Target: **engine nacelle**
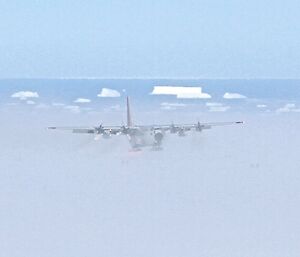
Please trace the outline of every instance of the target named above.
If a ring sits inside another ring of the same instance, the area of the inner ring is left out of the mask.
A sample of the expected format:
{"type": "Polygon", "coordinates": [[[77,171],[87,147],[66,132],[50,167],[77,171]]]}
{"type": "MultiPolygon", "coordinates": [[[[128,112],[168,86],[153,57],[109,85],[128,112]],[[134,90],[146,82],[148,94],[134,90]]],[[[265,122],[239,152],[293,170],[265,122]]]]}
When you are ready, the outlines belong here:
{"type": "Polygon", "coordinates": [[[199,123],[201,122],[198,122],[195,127],[196,131],[200,132],[204,129],[209,129],[212,127],[209,125],[204,125],[199,123]]]}
{"type": "Polygon", "coordinates": [[[165,135],[161,132],[163,131],[155,131],[154,134],[154,139],[156,143],[160,143],[162,140],[164,136],[165,135]]]}
{"type": "Polygon", "coordinates": [[[170,133],[173,134],[177,133],[178,129],[178,127],[176,127],[173,123],[170,127],[170,133]]]}
{"type": "Polygon", "coordinates": [[[182,137],[186,136],[185,131],[185,130],[181,128],[180,130],[179,128],[178,135],[178,136],[182,137]]]}
{"type": "Polygon", "coordinates": [[[109,139],[111,137],[111,133],[107,131],[105,131],[102,133],[102,137],[105,139],[109,139]]]}

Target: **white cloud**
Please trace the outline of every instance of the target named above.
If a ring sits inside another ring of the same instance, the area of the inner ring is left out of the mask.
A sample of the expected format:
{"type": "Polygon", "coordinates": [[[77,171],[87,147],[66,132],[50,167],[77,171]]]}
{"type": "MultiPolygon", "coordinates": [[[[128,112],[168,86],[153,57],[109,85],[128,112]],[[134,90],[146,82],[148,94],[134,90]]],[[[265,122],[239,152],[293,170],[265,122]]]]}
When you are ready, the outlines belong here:
{"type": "Polygon", "coordinates": [[[106,112],[115,111],[120,111],[121,109],[120,105],[114,105],[110,106],[104,109],[106,112]]]}
{"type": "Polygon", "coordinates": [[[37,103],[33,102],[35,101],[29,100],[25,102],[29,105],[35,105],[37,103]]]}
{"type": "Polygon", "coordinates": [[[81,110],[89,112],[93,110],[93,108],[89,107],[83,107],[79,110],[81,110]]]}
{"type": "Polygon", "coordinates": [[[225,112],[229,110],[230,108],[230,106],[212,106],[209,108],[209,112],[225,112]]]}
{"type": "Polygon", "coordinates": [[[41,103],[37,105],[36,104],[36,108],[41,109],[49,109],[50,106],[46,104],[41,103]]]}
{"type": "Polygon", "coordinates": [[[223,104],[221,103],[211,102],[207,102],[206,105],[208,107],[216,107],[223,106],[223,104]]]}
{"type": "Polygon", "coordinates": [[[280,113],[295,112],[300,112],[300,109],[297,109],[295,104],[291,103],[286,103],[288,104],[284,104],[286,105],[276,110],[276,112],[280,113]]]}
{"type": "Polygon", "coordinates": [[[11,95],[12,98],[19,98],[21,100],[26,100],[28,98],[38,98],[39,96],[37,92],[27,91],[21,91],[17,92],[11,95]]]}
{"type": "Polygon", "coordinates": [[[228,93],[228,92],[224,94],[223,97],[225,99],[243,99],[247,98],[247,97],[238,93],[228,93]]]}
{"type": "Polygon", "coordinates": [[[150,93],[153,95],[174,95],[179,99],[208,99],[212,97],[209,94],[205,93],[202,92],[202,88],[200,87],[187,87],[169,86],[156,86],[152,89],[154,90],[150,93]]]}
{"type": "Polygon", "coordinates": [[[73,102],[76,103],[89,103],[92,101],[90,99],[82,98],[78,98],[73,102]]]}
{"type": "Polygon", "coordinates": [[[283,107],[290,109],[292,109],[296,107],[296,105],[292,103],[289,103],[287,104],[283,107]]]}
{"type": "Polygon", "coordinates": [[[171,110],[176,110],[176,108],[171,106],[161,106],[162,107],[159,109],[164,110],[170,111],[171,110]]]}
{"type": "Polygon", "coordinates": [[[226,106],[221,103],[213,102],[207,102],[206,105],[209,109],[207,110],[210,112],[225,112],[231,108],[230,106],[226,106]]]}
{"type": "Polygon", "coordinates": [[[96,96],[101,97],[119,97],[121,96],[120,93],[116,90],[111,89],[107,88],[102,88],[101,93],[100,93],[96,96]]]}
{"type": "Polygon", "coordinates": [[[159,105],[164,106],[180,107],[185,107],[186,105],[187,104],[179,103],[172,103],[164,102],[159,105]]]}
{"type": "Polygon", "coordinates": [[[209,112],[225,112],[231,108],[228,106],[213,106],[215,107],[210,107],[209,110],[209,112]]]}
{"type": "Polygon", "coordinates": [[[281,113],[286,112],[290,112],[291,110],[287,108],[283,107],[278,109],[277,108],[276,112],[281,113]]]}
{"type": "Polygon", "coordinates": [[[53,104],[52,102],[52,106],[58,107],[62,107],[66,105],[62,103],[58,103],[54,102],[53,104]]]}
{"type": "Polygon", "coordinates": [[[117,111],[121,110],[121,109],[120,105],[114,105],[109,108],[112,110],[117,111]]]}
{"type": "Polygon", "coordinates": [[[209,94],[205,93],[191,94],[193,93],[179,93],[181,94],[177,94],[177,98],[180,99],[209,99],[212,97],[209,94]]]}
{"type": "Polygon", "coordinates": [[[259,104],[255,106],[258,108],[266,108],[268,106],[264,104],[259,104]]]}
{"type": "Polygon", "coordinates": [[[80,107],[75,105],[68,105],[64,107],[65,109],[69,110],[74,113],[79,113],[80,111],[80,107]]]}
{"type": "Polygon", "coordinates": [[[186,104],[180,103],[172,103],[164,102],[159,105],[162,107],[159,107],[163,110],[177,110],[175,109],[186,107],[186,104]]]}
{"type": "Polygon", "coordinates": [[[11,106],[16,106],[20,104],[17,103],[8,103],[4,105],[11,106]]]}

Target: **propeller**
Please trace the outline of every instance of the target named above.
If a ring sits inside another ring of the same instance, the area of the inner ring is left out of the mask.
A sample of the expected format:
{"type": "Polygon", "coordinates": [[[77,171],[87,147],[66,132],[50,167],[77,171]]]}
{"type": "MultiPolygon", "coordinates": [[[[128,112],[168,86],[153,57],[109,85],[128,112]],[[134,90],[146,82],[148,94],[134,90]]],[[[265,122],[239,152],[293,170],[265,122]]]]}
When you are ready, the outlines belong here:
{"type": "Polygon", "coordinates": [[[104,129],[102,124],[101,124],[97,127],[95,127],[95,130],[96,134],[103,134],[104,133],[104,129]]]}
{"type": "Polygon", "coordinates": [[[124,126],[124,124],[121,128],[121,133],[126,135],[127,134],[129,133],[129,128],[124,126]]]}
{"type": "Polygon", "coordinates": [[[199,121],[198,121],[196,125],[196,131],[201,132],[203,128],[203,127],[199,121]]]}
{"type": "Polygon", "coordinates": [[[170,127],[170,133],[174,134],[175,133],[179,130],[178,129],[174,124],[173,122],[170,127]]]}
{"type": "Polygon", "coordinates": [[[187,134],[185,134],[185,129],[183,128],[179,128],[178,131],[178,136],[183,137],[187,134]]]}

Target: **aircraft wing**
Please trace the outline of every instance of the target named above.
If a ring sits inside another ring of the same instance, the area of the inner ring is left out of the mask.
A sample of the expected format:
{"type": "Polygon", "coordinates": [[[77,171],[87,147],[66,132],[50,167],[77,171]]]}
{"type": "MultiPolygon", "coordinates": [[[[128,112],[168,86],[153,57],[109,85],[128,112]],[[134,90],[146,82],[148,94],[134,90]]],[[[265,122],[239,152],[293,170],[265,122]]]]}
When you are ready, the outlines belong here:
{"type": "Polygon", "coordinates": [[[53,130],[68,130],[73,133],[84,134],[109,134],[113,135],[134,133],[135,131],[140,129],[151,130],[156,130],[169,131],[173,133],[180,131],[186,131],[195,129],[197,131],[201,131],[205,129],[210,129],[215,126],[223,126],[239,124],[243,124],[243,121],[236,121],[232,122],[214,122],[202,123],[198,122],[193,124],[180,124],[158,125],[160,124],[154,125],[139,125],[131,127],[125,126],[101,126],[103,125],[92,127],[48,127],[48,129],[53,130]]]}
{"type": "Polygon", "coordinates": [[[211,129],[212,127],[219,126],[223,126],[239,124],[243,124],[245,122],[241,121],[235,121],[231,122],[208,122],[202,123],[198,122],[193,124],[180,124],[160,125],[153,125],[149,127],[153,130],[158,130],[169,131],[174,132],[182,130],[190,130],[194,129],[200,131],[204,129],[211,129]]]}
{"type": "Polygon", "coordinates": [[[89,127],[48,127],[48,129],[53,130],[67,130],[73,132],[71,133],[84,134],[103,134],[107,133],[112,134],[119,134],[123,132],[124,128],[124,126],[105,126],[99,125],[101,126],[89,127]]]}
{"type": "Polygon", "coordinates": [[[70,131],[74,133],[84,133],[91,134],[95,133],[95,128],[91,127],[90,128],[88,127],[85,128],[81,127],[48,127],[48,129],[53,130],[66,130],[70,131]]]}
{"type": "Polygon", "coordinates": [[[219,126],[223,126],[239,124],[243,124],[245,122],[241,121],[235,121],[231,122],[213,122],[201,123],[199,122],[195,124],[184,124],[185,127],[196,128],[200,126],[203,126],[203,128],[208,128],[208,129],[212,127],[219,126]]]}

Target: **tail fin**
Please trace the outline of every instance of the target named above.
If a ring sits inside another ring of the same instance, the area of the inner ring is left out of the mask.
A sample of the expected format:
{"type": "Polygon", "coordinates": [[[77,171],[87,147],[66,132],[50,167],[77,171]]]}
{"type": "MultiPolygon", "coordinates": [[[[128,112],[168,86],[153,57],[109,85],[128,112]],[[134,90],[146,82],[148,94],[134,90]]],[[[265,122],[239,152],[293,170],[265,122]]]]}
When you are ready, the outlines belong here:
{"type": "Polygon", "coordinates": [[[129,127],[133,126],[131,115],[130,104],[129,97],[127,97],[127,126],[129,127]]]}

